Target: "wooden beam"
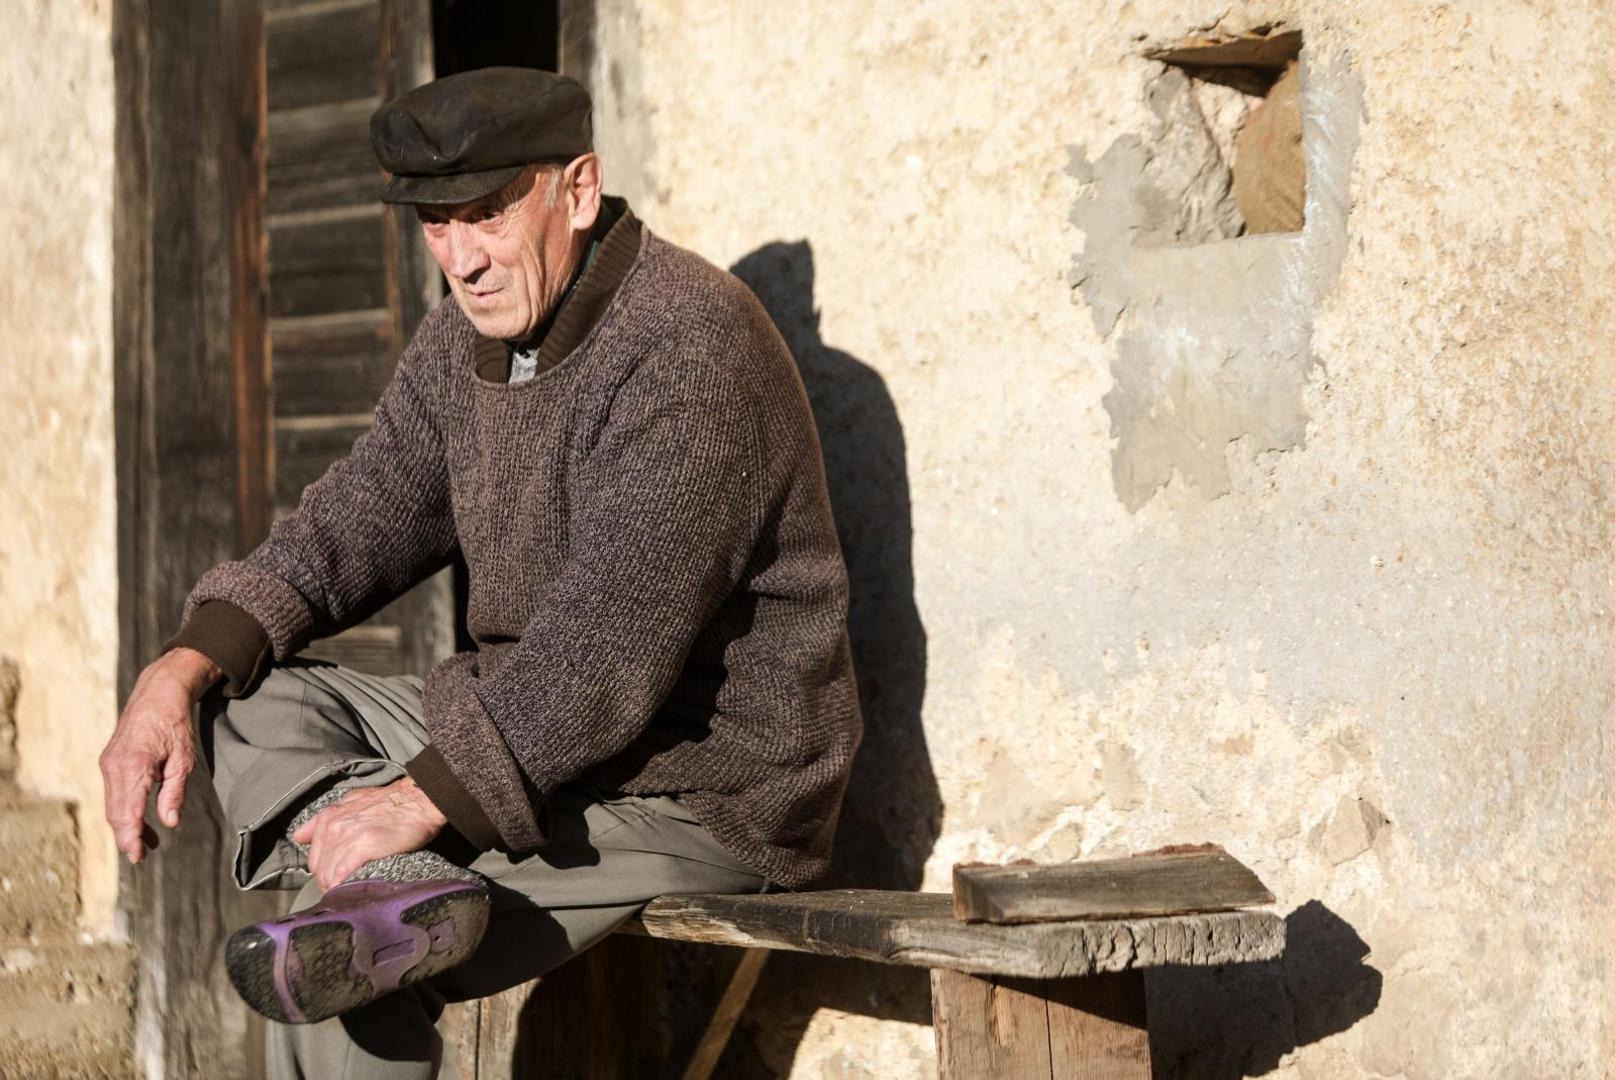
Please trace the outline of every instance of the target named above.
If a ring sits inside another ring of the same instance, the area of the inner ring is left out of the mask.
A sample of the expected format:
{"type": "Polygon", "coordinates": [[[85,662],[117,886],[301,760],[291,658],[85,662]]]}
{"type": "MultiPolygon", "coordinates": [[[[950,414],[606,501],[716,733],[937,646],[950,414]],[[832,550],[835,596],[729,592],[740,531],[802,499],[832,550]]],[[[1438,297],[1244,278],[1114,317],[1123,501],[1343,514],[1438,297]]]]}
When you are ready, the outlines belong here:
{"type": "Polygon", "coordinates": [[[953,913],[960,919],[1005,924],[1082,919],[1117,918],[1225,911],[1274,903],[1274,897],[1253,872],[1220,848],[1208,847],[1191,850],[1053,865],[957,865],[953,877],[953,913]]]}
{"type": "Polygon", "coordinates": [[[1043,988],[1048,1006],[1051,1067],[1054,1077],[1089,1078],[1150,1078],[1151,1072],[1144,979],[1141,973],[1134,971],[1045,983],[1043,988]]]}
{"type": "Polygon", "coordinates": [[[1171,964],[1207,965],[1275,959],[1284,952],[1284,920],[1271,912],[1235,912],[1152,918],[1036,923],[1012,926],[962,922],[954,918],[949,894],[827,889],[819,892],[748,895],[669,896],[653,901],[628,929],[663,939],[791,950],[885,963],[1025,977],[1061,978],[1171,964]]]}
{"type": "Polygon", "coordinates": [[[263,15],[256,3],[230,6],[221,46],[230,53],[223,67],[229,111],[222,147],[230,214],[230,322],[235,394],[237,548],[243,554],[267,537],[271,521],[271,479],[274,475],[270,362],[267,322],[268,244],[264,218],[266,196],[267,88],[263,15]]]}
{"type": "Polygon", "coordinates": [[[1052,1077],[1047,1004],[1042,997],[1011,981],[991,976],[980,976],[944,969],[932,970],[933,1029],[938,1051],[938,1075],[941,1080],[1048,1080],[1052,1077]]]}
{"type": "Polygon", "coordinates": [[[1148,1080],[1151,1074],[1142,974],[1131,972],[1064,980],[1032,980],[972,975],[944,969],[932,970],[933,1022],[941,1080],[1034,1080],[1148,1080]]]}
{"type": "Polygon", "coordinates": [[[707,1027],[683,1074],[683,1080],[707,1080],[717,1065],[739,1019],[748,1003],[770,953],[768,949],[748,949],[743,952],[707,1027]]]}

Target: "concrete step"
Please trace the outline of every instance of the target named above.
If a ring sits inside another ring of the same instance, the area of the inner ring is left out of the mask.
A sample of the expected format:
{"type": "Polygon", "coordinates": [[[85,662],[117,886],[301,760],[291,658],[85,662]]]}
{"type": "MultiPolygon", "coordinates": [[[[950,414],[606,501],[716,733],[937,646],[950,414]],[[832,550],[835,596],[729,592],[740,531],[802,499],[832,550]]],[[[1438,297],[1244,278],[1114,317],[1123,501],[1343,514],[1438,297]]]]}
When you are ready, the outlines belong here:
{"type": "Polygon", "coordinates": [[[77,889],[78,843],[73,815],[65,802],[21,796],[14,791],[0,791],[0,940],[10,941],[71,932],[76,919],[78,906],[77,889]]]}
{"type": "Polygon", "coordinates": [[[132,1016],[135,970],[133,949],[123,944],[56,940],[39,943],[0,943],[0,1077],[53,1079],[75,1077],[133,1078],[137,1075],[132,1046],[132,1016]]]}

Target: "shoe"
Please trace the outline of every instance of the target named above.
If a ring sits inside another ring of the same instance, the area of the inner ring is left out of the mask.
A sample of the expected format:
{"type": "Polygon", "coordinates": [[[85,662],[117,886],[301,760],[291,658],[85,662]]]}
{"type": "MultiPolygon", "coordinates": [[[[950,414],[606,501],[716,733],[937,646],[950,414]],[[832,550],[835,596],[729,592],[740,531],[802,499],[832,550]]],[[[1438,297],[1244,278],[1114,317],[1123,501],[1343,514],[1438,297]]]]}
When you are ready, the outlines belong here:
{"type": "Polygon", "coordinates": [[[360,880],[334,886],[314,908],[244,927],[229,938],[225,964],[232,982],[243,999],[266,1018],[284,1023],[313,1023],[365,1004],[399,988],[425,979],[467,960],[481,939],[489,916],[489,897],[482,885],[463,880],[406,881],[360,880]]]}

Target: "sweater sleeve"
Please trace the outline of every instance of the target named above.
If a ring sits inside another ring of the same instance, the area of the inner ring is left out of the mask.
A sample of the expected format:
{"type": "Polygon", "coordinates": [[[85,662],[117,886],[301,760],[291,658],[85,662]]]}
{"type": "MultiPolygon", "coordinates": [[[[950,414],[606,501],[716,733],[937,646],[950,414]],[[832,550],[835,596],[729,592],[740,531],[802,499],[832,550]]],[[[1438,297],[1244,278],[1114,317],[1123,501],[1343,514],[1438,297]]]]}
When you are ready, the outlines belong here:
{"type": "MultiPolygon", "coordinates": [[[[413,339],[376,408],[372,428],[304,492],[296,511],[275,523],[268,538],[243,559],[223,563],[204,574],[187,598],[184,626],[176,639],[213,656],[229,649],[213,641],[221,600],[260,626],[276,663],[296,654],[313,638],[334,633],[358,622],[449,561],[456,545],[443,444],[425,393],[425,365],[443,345],[442,320],[434,312],[413,339]]],[[[233,677],[231,691],[242,692],[233,677]]]]}
{"type": "Polygon", "coordinates": [[[758,416],[733,378],[703,359],[669,358],[646,362],[618,390],[597,443],[582,461],[572,485],[567,559],[538,604],[521,637],[497,670],[483,678],[461,666],[447,665],[429,679],[427,721],[434,748],[468,794],[481,806],[506,849],[525,852],[546,843],[540,808],[554,788],[627,748],[646,728],[680,674],[693,641],[742,577],[761,527],[758,416]]]}

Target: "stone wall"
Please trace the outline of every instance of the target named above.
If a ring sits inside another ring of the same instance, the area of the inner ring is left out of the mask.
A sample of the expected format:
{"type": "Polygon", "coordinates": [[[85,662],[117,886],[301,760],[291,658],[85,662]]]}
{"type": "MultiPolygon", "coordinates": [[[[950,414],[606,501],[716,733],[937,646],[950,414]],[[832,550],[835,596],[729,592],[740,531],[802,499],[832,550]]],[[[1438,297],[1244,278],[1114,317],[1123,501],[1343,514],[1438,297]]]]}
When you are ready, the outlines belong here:
{"type": "MultiPolygon", "coordinates": [[[[1234,5],[1156,0],[971,4],[857,0],[768,6],[731,0],[600,0],[593,75],[607,176],[656,230],[735,270],[759,291],[796,351],[816,408],[856,594],[852,622],[870,732],[848,802],[838,874],[857,883],[942,887],[955,860],[1100,856],[1185,841],[1219,841],[1261,873],[1290,919],[1289,958],[1263,970],[1151,977],[1156,1059],[1167,1075],[1601,1075],[1615,1068],[1615,851],[1611,552],[1615,446],[1615,334],[1604,302],[1615,276],[1615,195],[1608,181],[1615,113],[1605,49],[1615,17],[1593,2],[1409,5],[1377,0],[1234,5]],[[1177,194],[1154,164],[1228,139],[1180,140],[1185,77],[1144,55],[1187,38],[1281,24],[1301,30],[1308,222],[1302,232],[1201,243],[1158,227],[1177,194]]],[[[914,1076],[933,1060],[921,978],[818,961],[776,957],[725,1066],[735,1075],[914,1076]]]]}
{"type": "Polygon", "coordinates": [[[26,789],[76,802],[82,846],[80,897],[89,930],[111,928],[118,880],[112,840],[102,818],[97,757],[116,718],[117,609],[111,324],[112,300],[113,75],[110,42],[111,4],[94,0],[53,0],[13,5],[0,52],[0,171],[8,180],[0,212],[0,341],[4,342],[5,370],[0,385],[0,651],[19,661],[22,689],[17,705],[19,781],[26,789]]]}

